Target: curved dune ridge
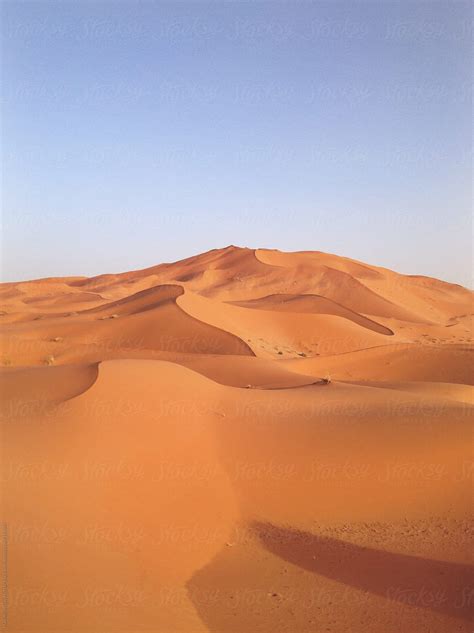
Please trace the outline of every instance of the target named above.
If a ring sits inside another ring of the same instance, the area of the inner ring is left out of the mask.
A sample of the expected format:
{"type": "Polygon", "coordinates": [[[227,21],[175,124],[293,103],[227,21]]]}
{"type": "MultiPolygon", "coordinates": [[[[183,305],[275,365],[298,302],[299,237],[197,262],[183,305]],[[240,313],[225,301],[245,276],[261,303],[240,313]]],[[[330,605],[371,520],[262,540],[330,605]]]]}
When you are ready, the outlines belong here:
{"type": "Polygon", "coordinates": [[[250,301],[242,301],[232,302],[232,304],[244,307],[268,310],[324,314],[341,316],[373,331],[387,335],[393,335],[392,330],[347,308],[325,297],[317,295],[289,295],[277,294],[250,301]]]}
{"type": "Polygon", "coordinates": [[[426,277],[401,275],[387,269],[320,252],[289,253],[232,246],[136,271],[90,277],[53,278],[0,285],[2,496],[8,535],[8,626],[13,630],[99,631],[146,630],[161,633],[314,633],[318,631],[383,633],[470,632],[468,588],[473,575],[468,535],[472,478],[470,446],[474,408],[474,347],[472,343],[472,292],[459,286],[426,277]]]}

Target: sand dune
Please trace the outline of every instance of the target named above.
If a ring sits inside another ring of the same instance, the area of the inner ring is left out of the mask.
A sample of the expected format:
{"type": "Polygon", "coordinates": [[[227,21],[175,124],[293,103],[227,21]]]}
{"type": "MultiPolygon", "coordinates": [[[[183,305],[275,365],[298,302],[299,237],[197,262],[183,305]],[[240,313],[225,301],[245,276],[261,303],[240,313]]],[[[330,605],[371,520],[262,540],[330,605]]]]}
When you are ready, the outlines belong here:
{"type": "Polygon", "coordinates": [[[145,269],[90,278],[54,278],[0,285],[2,469],[3,511],[8,543],[8,627],[16,631],[152,631],[158,633],[318,633],[323,630],[338,633],[442,633],[471,630],[469,619],[471,571],[469,543],[473,394],[472,293],[461,287],[425,277],[407,276],[346,258],[315,252],[288,253],[230,247],[145,269]]]}

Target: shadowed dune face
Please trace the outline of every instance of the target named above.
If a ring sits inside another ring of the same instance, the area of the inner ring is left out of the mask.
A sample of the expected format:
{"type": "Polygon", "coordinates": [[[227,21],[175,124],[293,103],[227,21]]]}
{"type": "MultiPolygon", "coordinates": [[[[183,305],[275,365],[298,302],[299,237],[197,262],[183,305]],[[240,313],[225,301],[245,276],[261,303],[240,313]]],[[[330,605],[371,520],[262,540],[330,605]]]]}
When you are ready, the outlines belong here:
{"type": "Polygon", "coordinates": [[[134,293],[124,298],[85,311],[86,314],[94,314],[106,318],[114,315],[127,316],[158,308],[168,303],[174,303],[177,298],[184,292],[182,287],[177,285],[162,285],[134,293]]]}
{"type": "Polygon", "coordinates": [[[3,513],[8,535],[8,626],[14,631],[155,631],[159,633],[360,633],[469,633],[468,609],[472,604],[469,541],[473,396],[472,293],[461,287],[425,277],[413,277],[321,252],[286,253],[229,247],[137,271],[86,278],[56,278],[0,285],[0,355],[3,513]]]}
{"type": "Polygon", "coordinates": [[[72,365],[64,367],[39,367],[15,369],[10,370],[0,369],[1,391],[1,405],[9,405],[16,402],[23,404],[25,400],[40,405],[44,403],[59,403],[75,397],[88,390],[94,383],[97,378],[98,372],[97,364],[90,365],[72,365]]]}

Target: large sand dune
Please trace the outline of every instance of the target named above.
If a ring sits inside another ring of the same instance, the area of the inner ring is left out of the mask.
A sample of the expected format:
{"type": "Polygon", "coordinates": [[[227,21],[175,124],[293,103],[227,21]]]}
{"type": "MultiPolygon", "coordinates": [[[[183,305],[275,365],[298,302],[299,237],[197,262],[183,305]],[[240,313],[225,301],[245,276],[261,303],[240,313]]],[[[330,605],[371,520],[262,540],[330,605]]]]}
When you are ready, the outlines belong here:
{"type": "Polygon", "coordinates": [[[464,288],[426,277],[401,275],[386,269],[319,252],[288,253],[230,247],[128,273],[1,284],[1,321],[3,549],[8,577],[3,604],[12,631],[200,633],[445,633],[470,631],[472,568],[469,555],[473,390],[472,292],[464,288]]]}

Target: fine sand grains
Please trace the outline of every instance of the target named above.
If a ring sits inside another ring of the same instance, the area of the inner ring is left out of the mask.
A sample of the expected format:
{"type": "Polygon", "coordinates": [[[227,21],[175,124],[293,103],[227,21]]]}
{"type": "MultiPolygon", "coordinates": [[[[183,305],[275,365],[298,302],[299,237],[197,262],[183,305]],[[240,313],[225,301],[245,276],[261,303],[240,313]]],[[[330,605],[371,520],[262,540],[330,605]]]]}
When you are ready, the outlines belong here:
{"type": "Polygon", "coordinates": [[[425,277],[404,276],[382,268],[319,252],[286,253],[229,247],[149,269],[89,278],[48,279],[1,285],[1,354],[2,494],[8,558],[8,627],[15,631],[144,631],[158,633],[362,633],[468,633],[472,570],[468,545],[472,475],[470,446],[473,403],[472,293],[461,287],[425,277]]]}

